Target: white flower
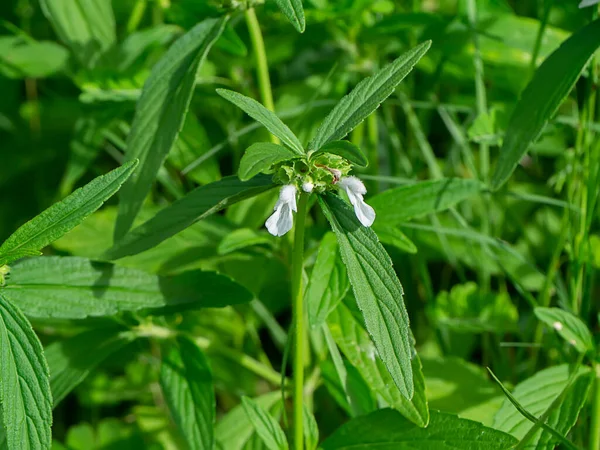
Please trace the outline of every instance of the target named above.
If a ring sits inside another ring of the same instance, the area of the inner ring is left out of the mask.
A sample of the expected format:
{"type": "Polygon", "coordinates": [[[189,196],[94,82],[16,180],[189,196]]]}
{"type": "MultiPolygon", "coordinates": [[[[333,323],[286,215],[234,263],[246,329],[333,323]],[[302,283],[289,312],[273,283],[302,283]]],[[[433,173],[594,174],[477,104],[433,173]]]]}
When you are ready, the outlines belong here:
{"type": "Polygon", "coordinates": [[[297,212],[296,197],[297,188],[293,185],[286,185],[281,188],[279,198],[274,208],[274,213],[266,220],[266,228],[273,236],[282,236],[292,229],[293,223],[293,216],[292,211],[297,212]]]}
{"type": "Polygon", "coordinates": [[[357,217],[363,226],[370,227],[373,223],[375,219],[375,212],[372,207],[364,202],[363,195],[367,193],[365,186],[356,176],[343,177],[339,182],[339,186],[345,190],[353,207],[357,217]]]}
{"type": "Polygon", "coordinates": [[[311,182],[307,181],[302,184],[302,187],[303,191],[307,193],[311,193],[312,192],[314,188],[314,184],[311,182]]]}
{"type": "Polygon", "coordinates": [[[582,0],[580,4],[579,3],[579,8],[582,8],[594,5],[598,3],[600,3],[600,0],[582,0]]]}

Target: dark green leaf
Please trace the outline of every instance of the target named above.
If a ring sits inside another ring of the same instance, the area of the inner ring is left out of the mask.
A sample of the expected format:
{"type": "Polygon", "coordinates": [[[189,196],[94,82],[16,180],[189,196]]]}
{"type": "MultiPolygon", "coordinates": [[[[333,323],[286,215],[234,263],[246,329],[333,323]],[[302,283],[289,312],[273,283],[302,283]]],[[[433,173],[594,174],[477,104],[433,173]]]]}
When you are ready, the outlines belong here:
{"type": "Polygon", "coordinates": [[[570,313],[557,308],[536,307],[534,311],[536,316],[547,325],[557,331],[560,336],[567,342],[575,347],[580,353],[585,353],[594,349],[594,343],[593,338],[589,330],[582,320],[570,313]]]}
{"type": "Polygon", "coordinates": [[[250,421],[253,425],[256,431],[269,450],[286,450],[289,448],[285,434],[276,419],[254,401],[248,397],[243,397],[242,400],[244,409],[250,421]]]}
{"type": "Polygon", "coordinates": [[[311,155],[317,155],[321,153],[329,153],[341,156],[357,166],[364,167],[368,166],[368,160],[360,148],[348,141],[341,140],[337,141],[333,141],[326,144],[320,148],[314,151],[311,155]]]}
{"type": "Polygon", "coordinates": [[[304,10],[302,4],[302,0],[275,0],[281,10],[288,19],[291,22],[298,32],[303,33],[305,29],[305,21],[304,10]]]}
{"type": "Polygon", "coordinates": [[[251,145],[245,152],[240,162],[238,173],[240,180],[247,181],[260,173],[270,169],[272,165],[291,159],[298,158],[298,154],[285,147],[272,143],[262,142],[251,145]]]}

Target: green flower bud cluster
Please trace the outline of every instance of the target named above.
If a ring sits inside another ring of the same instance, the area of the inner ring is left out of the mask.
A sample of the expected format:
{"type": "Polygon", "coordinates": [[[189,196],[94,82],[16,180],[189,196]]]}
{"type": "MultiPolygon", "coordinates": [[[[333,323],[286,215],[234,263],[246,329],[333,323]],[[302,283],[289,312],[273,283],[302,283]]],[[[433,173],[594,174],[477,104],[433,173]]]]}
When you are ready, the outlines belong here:
{"type": "Polygon", "coordinates": [[[1,266],[0,267],[0,286],[4,286],[5,284],[5,278],[10,272],[10,270],[9,266],[5,265],[1,266]]]}
{"type": "Polygon", "coordinates": [[[314,192],[321,193],[329,190],[333,190],[340,179],[348,175],[353,166],[345,159],[338,155],[323,153],[307,160],[303,159],[296,159],[283,162],[274,166],[274,175],[273,179],[275,183],[285,185],[294,184],[298,190],[302,190],[303,185],[310,184],[314,192]]]}

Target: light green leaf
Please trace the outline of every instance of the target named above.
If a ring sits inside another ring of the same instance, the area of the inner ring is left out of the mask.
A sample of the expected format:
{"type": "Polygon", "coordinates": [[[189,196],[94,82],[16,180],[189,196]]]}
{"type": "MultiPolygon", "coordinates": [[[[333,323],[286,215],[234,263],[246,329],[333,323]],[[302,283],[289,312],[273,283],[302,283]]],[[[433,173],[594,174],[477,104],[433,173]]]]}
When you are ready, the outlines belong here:
{"type": "Polygon", "coordinates": [[[287,148],[276,144],[264,142],[260,142],[252,145],[246,150],[240,162],[238,173],[240,180],[246,181],[252,178],[258,174],[271,168],[272,165],[288,160],[298,158],[298,154],[287,148]]]}
{"type": "Polygon", "coordinates": [[[145,84],[136,108],[136,112],[127,141],[126,160],[140,159],[140,166],[124,186],[120,194],[119,214],[115,228],[115,239],[120,239],[128,232],[143,203],[159,170],[182,128],[193,94],[197,72],[213,44],[221,33],[226,22],[226,19],[205,19],[177,40],[155,66],[145,84]]]}
{"type": "Polygon", "coordinates": [[[513,172],[531,144],[535,142],[546,124],[552,117],[565,98],[572,89],[589,59],[600,46],[600,20],[596,20],[576,32],[545,60],[535,73],[533,78],[523,92],[519,101],[510,119],[505,135],[497,165],[491,181],[491,188],[496,191],[506,182],[513,172]]]}
{"type": "Polygon", "coordinates": [[[507,434],[484,426],[478,422],[462,419],[457,416],[438,412],[432,412],[429,426],[425,428],[418,427],[404,418],[396,411],[389,409],[382,409],[365,416],[351,420],[340,428],[321,445],[323,450],[364,450],[376,448],[380,450],[483,450],[503,450],[512,448],[517,442],[514,438],[507,434]]]}
{"type": "Polygon", "coordinates": [[[163,277],[128,268],[78,257],[54,257],[30,258],[12,266],[10,278],[3,290],[3,295],[30,317],[45,318],[79,319],[87,317],[109,316],[126,311],[136,311],[146,309],[163,310],[167,312],[208,307],[220,307],[252,301],[252,295],[244,288],[225,276],[212,272],[194,271],[184,272],[172,277],[163,277]]]}
{"type": "Polygon", "coordinates": [[[153,247],[197,222],[214,213],[242,200],[253,197],[274,187],[270,176],[257,176],[247,182],[242,182],[235,176],[229,176],[219,181],[197,188],[161,211],[151,219],[134,229],[104,254],[107,259],[117,259],[140,253],[153,247]]]}
{"type": "Polygon", "coordinates": [[[352,163],[360,167],[364,167],[368,166],[368,160],[360,148],[348,141],[340,140],[338,141],[333,141],[326,144],[312,153],[311,156],[323,153],[329,153],[341,156],[352,163]]]}
{"type": "Polygon", "coordinates": [[[41,78],[50,76],[62,70],[66,64],[70,53],[63,47],[53,42],[41,41],[37,41],[19,36],[4,36],[0,38],[0,73],[8,77],[18,79],[27,77],[34,78],[41,78]]]}
{"type": "Polygon", "coordinates": [[[6,264],[25,256],[40,255],[39,250],[65,234],[80,223],[89,215],[99,208],[103,203],[115,193],[129,176],[137,164],[137,161],[131,161],[105,175],[98,177],[83,187],[77,190],[60,202],[53,205],[15,231],[0,247],[0,265],[6,264]]]}
{"type": "Polygon", "coordinates": [[[372,337],[380,357],[390,373],[396,385],[407,399],[412,399],[414,392],[413,376],[411,362],[415,354],[414,345],[411,339],[409,320],[403,301],[403,289],[392,266],[392,261],[379,242],[372,229],[361,226],[352,209],[337,196],[329,194],[324,197],[318,197],[324,213],[337,237],[341,254],[359,307],[364,317],[367,330],[372,337]]]}
{"type": "Polygon", "coordinates": [[[190,340],[180,336],[173,342],[163,347],[163,356],[160,374],[160,384],[167,404],[174,420],[191,450],[213,450],[215,441],[214,436],[214,427],[216,408],[211,372],[206,358],[200,349],[190,340]]]}
{"type": "Polygon", "coordinates": [[[286,450],[289,448],[285,434],[277,421],[269,413],[248,397],[242,397],[242,403],[245,411],[250,421],[253,425],[256,431],[269,450],[286,450]]]}
{"type": "Polygon", "coordinates": [[[411,71],[416,64],[431,46],[431,41],[426,41],[403,55],[371,76],[363,80],[353,89],[351,93],[342,98],[321,124],[309,146],[309,150],[317,150],[330,142],[342,139],[375,110],[385,99],[391,95],[397,86],[411,71]]]}
{"type": "Polygon", "coordinates": [[[94,329],[80,333],[67,339],[54,342],[44,349],[44,353],[47,360],[50,372],[50,385],[55,407],[74,389],[100,364],[109,356],[124,347],[130,340],[122,328],[116,327],[94,329]]]}
{"type": "Polygon", "coordinates": [[[317,423],[313,414],[308,408],[308,406],[304,403],[303,414],[303,423],[305,439],[305,445],[307,450],[316,450],[318,445],[319,437],[319,431],[317,423]]]}
{"type": "Polygon", "coordinates": [[[345,296],[349,288],[349,281],[346,273],[346,269],[341,259],[336,238],[333,233],[327,233],[321,241],[318,252],[316,261],[314,266],[306,289],[305,298],[305,303],[307,306],[309,323],[312,329],[319,327],[324,323],[328,315],[345,296]]]}
{"type": "Polygon", "coordinates": [[[379,239],[384,244],[393,246],[403,252],[411,254],[416,254],[418,249],[414,243],[396,226],[390,225],[383,223],[379,223],[376,221],[372,227],[379,239]]]}
{"type": "Polygon", "coordinates": [[[249,228],[242,228],[231,232],[226,235],[219,244],[217,248],[217,253],[220,255],[224,255],[256,245],[272,245],[273,243],[272,237],[266,233],[256,231],[249,228]]]}
{"type": "Polygon", "coordinates": [[[111,3],[104,0],[71,0],[67,2],[63,0],[40,0],[42,11],[53,27],[60,40],[69,46],[78,59],[80,63],[86,67],[92,67],[104,53],[112,47],[116,40],[116,29],[114,16],[111,3]]]}
{"type": "Polygon", "coordinates": [[[478,180],[468,179],[445,179],[426,181],[410,185],[402,186],[388,190],[371,198],[368,202],[375,210],[377,214],[377,221],[395,224],[417,217],[445,210],[455,204],[481,192],[483,185],[478,180]]]}
{"type": "Polygon", "coordinates": [[[594,350],[594,343],[593,338],[589,330],[582,320],[573,314],[558,308],[535,307],[534,311],[535,315],[544,323],[555,330],[565,341],[572,345],[581,353],[586,353],[594,350]]]}
{"type": "Polygon", "coordinates": [[[297,154],[301,156],[305,154],[303,147],[299,140],[289,128],[289,127],[282,122],[277,115],[252,98],[248,97],[236,92],[224,89],[217,89],[218,94],[241,109],[252,118],[266,127],[268,131],[280,139],[280,140],[297,154]]]}
{"type": "Polygon", "coordinates": [[[302,0],[275,0],[281,10],[298,32],[303,33],[305,29],[305,18],[302,0]]]}
{"type": "Polygon", "coordinates": [[[27,318],[0,293],[0,406],[2,410],[8,450],[39,449],[51,449],[52,399],[50,388],[48,367],[43,354],[42,346],[27,318]]]}

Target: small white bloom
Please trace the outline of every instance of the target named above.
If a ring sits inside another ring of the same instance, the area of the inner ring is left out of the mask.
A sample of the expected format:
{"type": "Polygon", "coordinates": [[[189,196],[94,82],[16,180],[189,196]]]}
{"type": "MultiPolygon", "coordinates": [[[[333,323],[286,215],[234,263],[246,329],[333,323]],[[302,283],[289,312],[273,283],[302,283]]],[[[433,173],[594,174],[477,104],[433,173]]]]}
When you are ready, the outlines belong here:
{"type": "Polygon", "coordinates": [[[600,0],[582,0],[580,4],[579,3],[579,8],[582,8],[594,5],[600,3],[600,0]]]}
{"type": "Polygon", "coordinates": [[[561,322],[557,321],[555,322],[554,322],[552,326],[557,331],[561,331],[563,328],[563,324],[561,322]]]}
{"type": "Polygon", "coordinates": [[[297,188],[293,185],[286,185],[281,188],[279,198],[274,208],[274,213],[266,220],[266,228],[273,236],[282,236],[292,229],[293,223],[293,216],[292,211],[297,212],[296,197],[297,188]]]}
{"type": "Polygon", "coordinates": [[[350,176],[340,179],[339,184],[346,192],[352,205],[353,205],[355,213],[357,217],[363,226],[369,227],[373,224],[376,215],[374,209],[364,202],[363,195],[367,193],[365,186],[357,177],[350,176]]]}
{"type": "Polygon", "coordinates": [[[309,181],[302,183],[302,188],[304,192],[309,193],[311,193],[312,192],[314,188],[314,184],[311,182],[307,182],[309,181]]]}

